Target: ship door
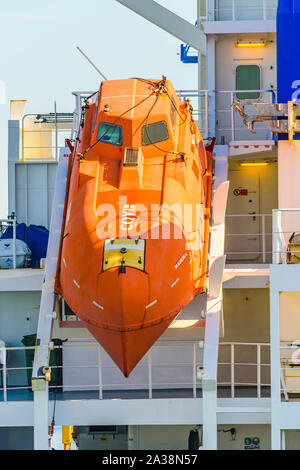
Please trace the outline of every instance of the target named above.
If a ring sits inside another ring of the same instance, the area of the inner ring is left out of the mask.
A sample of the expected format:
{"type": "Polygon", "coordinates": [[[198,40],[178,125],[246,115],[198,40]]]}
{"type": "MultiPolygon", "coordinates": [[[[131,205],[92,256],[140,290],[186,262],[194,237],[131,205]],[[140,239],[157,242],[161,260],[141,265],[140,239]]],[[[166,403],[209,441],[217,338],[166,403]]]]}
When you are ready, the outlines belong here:
{"type": "Polygon", "coordinates": [[[226,223],[225,252],[227,255],[227,261],[244,262],[248,261],[254,263],[259,261],[260,255],[260,217],[257,215],[260,213],[259,202],[259,175],[252,171],[237,171],[231,170],[229,174],[230,188],[228,198],[226,223]]]}

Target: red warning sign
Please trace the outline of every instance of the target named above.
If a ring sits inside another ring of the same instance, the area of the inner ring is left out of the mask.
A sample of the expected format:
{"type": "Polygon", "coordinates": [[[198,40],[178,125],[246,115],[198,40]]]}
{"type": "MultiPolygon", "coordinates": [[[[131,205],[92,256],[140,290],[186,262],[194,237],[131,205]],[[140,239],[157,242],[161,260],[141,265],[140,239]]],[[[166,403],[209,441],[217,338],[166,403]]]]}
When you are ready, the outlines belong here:
{"type": "Polygon", "coordinates": [[[234,188],[233,194],[236,196],[247,196],[248,194],[248,189],[244,189],[236,188],[235,190],[234,188]]]}

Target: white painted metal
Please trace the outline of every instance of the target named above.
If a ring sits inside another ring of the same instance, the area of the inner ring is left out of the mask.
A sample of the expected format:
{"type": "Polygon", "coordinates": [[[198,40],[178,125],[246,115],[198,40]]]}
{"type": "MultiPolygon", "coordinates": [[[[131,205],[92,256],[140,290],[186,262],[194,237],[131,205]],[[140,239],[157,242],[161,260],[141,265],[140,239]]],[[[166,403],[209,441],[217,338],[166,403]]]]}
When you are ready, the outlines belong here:
{"type": "Polygon", "coordinates": [[[203,22],[204,33],[207,35],[229,34],[262,33],[276,33],[276,20],[242,20],[240,21],[207,21],[203,22]]]}
{"type": "Polygon", "coordinates": [[[281,430],[281,450],[286,450],[286,434],[285,430],[281,430]]]}
{"type": "MultiPolygon", "coordinates": [[[[216,90],[216,59],[215,55],[216,53],[215,49],[216,35],[208,35],[207,38],[207,60],[206,64],[207,68],[207,86],[208,90],[216,90]]],[[[206,100],[207,109],[208,131],[207,137],[214,137],[216,134],[215,130],[216,114],[216,97],[214,92],[213,94],[209,95],[208,100],[206,100]]]]}
{"type": "Polygon", "coordinates": [[[48,386],[47,379],[42,369],[49,366],[49,358],[50,352],[49,345],[51,338],[53,322],[54,296],[54,281],[56,272],[64,205],[68,164],[68,159],[64,155],[59,161],[56,178],[55,189],[48,245],[46,264],[43,283],[38,326],[37,333],[37,343],[34,360],[32,376],[32,381],[34,393],[34,413],[35,417],[34,436],[34,443],[35,449],[48,449],[48,386]]]}
{"type": "Polygon", "coordinates": [[[152,350],[150,349],[148,353],[148,375],[149,393],[149,399],[152,399],[152,364],[152,350]]]}
{"type": "MultiPolygon", "coordinates": [[[[95,390],[97,399],[103,399],[103,389],[119,391],[121,396],[124,391],[131,390],[148,390],[148,395],[151,399],[153,389],[164,389],[166,397],[168,397],[167,390],[170,390],[170,398],[176,389],[182,388],[191,390],[191,396],[196,399],[196,391],[202,384],[196,380],[196,368],[203,365],[201,351],[199,355],[199,341],[195,339],[190,341],[176,340],[159,340],[160,345],[156,344],[150,351],[148,358],[138,365],[130,379],[126,379],[121,376],[116,365],[110,360],[95,341],[69,341],[63,344],[63,354],[64,360],[62,365],[63,379],[62,391],[82,391],[95,390]],[[75,357],[75,362],[71,363],[64,359],[69,356],[75,357]],[[155,359],[154,365],[149,357],[153,355],[155,359]],[[160,374],[152,374],[159,367],[160,374]],[[98,384],[96,376],[95,371],[98,371],[98,384]]],[[[229,366],[236,371],[245,371],[245,366],[251,366],[256,367],[256,375],[253,368],[253,373],[242,381],[236,382],[234,372],[230,381],[223,381],[222,375],[218,381],[218,386],[232,387],[233,390],[237,385],[245,387],[256,387],[258,396],[261,396],[262,386],[270,386],[270,383],[260,383],[258,370],[262,367],[270,367],[269,363],[261,362],[258,351],[264,348],[269,351],[270,345],[266,343],[258,343],[220,342],[221,356],[217,366],[229,366]],[[255,362],[245,361],[243,349],[247,351],[250,347],[255,347],[257,351],[257,358],[255,362]],[[223,353],[228,349],[232,352],[230,362],[222,361],[223,353]]],[[[15,347],[1,347],[4,352],[11,356],[18,352],[23,352],[24,361],[26,350],[35,348],[31,347],[19,346],[15,347]]],[[[26,364],[6,367],[7,375],[20,371],[27,371],[26,364]]],[[[215,372],[207,359],[206,368],[211,375],[205,374],[209,381],[215,372]]],[[[26,390],[31,386],[10,386],[5,391],[26,390]]],[[[216,357],[213,350],[212,359],[216,357]]],[[[208,320],[215,318],[211,315],[208,320]]],[[[214,330],[210,329],[210,334],[214,330]]],[[[10,401],[15,398],[10,397],[10,401]]]]}
{"type": "Polygon", "coordinates": [[[237,136],[245,129],[245,125],[235,118],[235,113],[232,106],[232,103],[237,93],[244,92],[259,92],[262,100],[268,104],[272,103],[273,95],[273,91],[264,89],[258,90],[216,90],[215,80],[213,78],[216,73],[216,69],[214,60],[215,56],[215,37],[211,38],[209,35],[207,42],[207,48],[208,52],[207,61],[207,78],[208,82],[207,89],[191,90],[177,90],[178,97],[182,100],[189,98],[193,106],[194,112],[194,118],[198,121],[198,125],[203,138],[212,137],[216,136],[218,140],[223,134],[227,144],[230,144],[230,151],[232,155],[236,155],[253,152],[268,151],[275,145],[269,133],[269,140],[264,140],[258,139],[257,135],[252,135],[247,133],[247,140],[236,140],[237,136]],[[215,124],[216,118],[218,121],[222,117],[217,129],[215,124]]]}
{"type": "Polygon", "coordinates": [[[220,256],[214,260],[212,264],[210,269],[209,286],[209,297],[212,299],[217,299],[220,297],[222,285],[223,275],[224,270],[225,266],[226,256],[222,255],[224,256],[220,256]]]}
{"type": "Polygon", "coordinates": [[[273,212],[273,264],[277,264],[279,263],[286,264],[287,247],[288,241],[292,233],[300,232],[300,221],[298,220],[300,215],[300,208],[294,208],[290,209],[286,208],[287,209],[275,209],[271,212],[273,212]]]}
{"type": "Polygon", "coordinates": [[[206,54],[205,37],[202,31],[182,18],[152,0],[147,0],[147,2],[142,2],[138,0],[116,0],[120,3],[149,21],[184,42],[188,44],[195,49],[205,55],[206,54]]]}
{"type": "Polygon", "coordinates": [[[235,392],[235,359],[234,348],[234,344],[231,344],[230,351],[231,370],[230,374],[231,388],[231,398],[234,398],[235,392]]]}
{"type": "Polygon", "coordinates": [[[261,346],[259,345],[257,345],[257,397],[260,398],[261,398],[261,346]]]}
{"type": "Polygon", "coordinates": [[[207,19],[210,21],[214,22],[215,20],[215,0],[206,0],[206,7],[207,19]]]}
{"type": "Polygon", "coordinates": [[[285,382],[284,373],[281,367],[280,371],[281,387],[281,389],[284,395],[285,401],[289,401],[288,396],[288,395],[285,382]]]}
{"type": "Polygon", "coordinates": [[[2,366],[2,374],[3,394],[3,401],[6,402],[7,400],[7,357],[6,359],[7,354],[4,340],[0,340],[0,366],[2,366]]]}
{"type": "MultiPolygon", "coordinates": [[[[209,276],[210,275],[207,305],[205,329],[203,366],[204,375],[202,380],[203,400],[203,443],[202,450],[212,450],[217,449],[217,380],[220,322],[222,311],[222,292],[221,285],[225,263],[224,250],[224,220],[225,214],[224,205],[224,201],[221,202],[218,197],[219,192],[217,187],[213,194],[213,200],[212,205],[218,215],[216,218],[218,224],[212,226],[211,234],[210,247],[209,276]],[[215,195],[218,199],[214,201],[215,195]],[[221,216],[223,214],[223,221],[221,216]]],[[[225,183],[226,190],[219,190],[224,193],[226,207],[228,189],[227,174],[224,174],[223,167],[217,159],[215,162],[215,173],[219,179],[219,185],[225,183]]],[[[212,214],[212,220],[214,220],[214,214],[212,214]]]]}
{"type": "Polygon", "coordinates": [[[260,248],[261,244],[260,235],[255,235],[260,233],[260,217],[256,216],[260,213],[260,179],[259,174],[242,169],[229,171],[229,176],[231,188],[229,192],[227,213],[226,218],[226,230],[228,234],[233,234],[240,233],[239,237],[226,235],[226,244],[225,249],[227,253],[227,259],[231,261],[245,261],[256,262],[261,259],[260,252],[260,248]],[[247,190],[248,194],[244,197],[236,193],[241,190],[247,190]],[[244,214],[244,217],[235,217],[239,214],[244,214]]]}
{"type": "Polygon", "coordinates": [[[229,142],[229,156],[243,155],[244,154],[246,155],[253,154],[250,156],[254,159],[258,157],[258,155],[261,160],[262,152],[271,152],[275,144],[274,140],[257,140],[251,139],[253,140],[237,140],[229,142]]]}
{"type": "Polygon", "coordinates": [[[16,227],[17,223],[16,218],[15,216],[13,219],[13,269],[16,269],[16,227]]]}
{"type": "Polygon", "coordinates": [[[48,432],[49,426],[49,414],[48,391],[48,383],[45,383],[45,391],[34,391],[34,408],[33,412],[34,418],[34,450],[49,450],[49,436],[48,432]]]}
{"type": "Polygon", "coordinates": [[[16,232],[17,220],[15,216],[13,218],[7,219],[0,219],[0,223],[2,224],[3,223],[8,226],[10,226],[12,223],[13,231],[13,269],[16,270],[16,232]]]}
{"type": "Polygon", "coordinates": [[[193,370],[193,398],[196,398],[197,396],[197,359],[196,344],[194,344],[193,347],[193,366],[192,364],[193,370]]]}
{"type": "Polygon", "coordinates": [[[279,311],[279,285],[275,282],[274,284],[274,277],[273,266],[271,266],[270,273],[270,323],[271,357],[271,408],[272,412],[271,435],[271,444],[272,450],[280,450],[281,446],[281,435],[280,412],[279,414],[281,396],[280,389],[281,380],[280,361],[280,348],[279,311]]]}
{"type": "Polygon", "coordinates": [[[213,225],[217,225],[223,223],[224,223],[225,217],[226,207],[226,203],[228,195],[229,187],[229,181],[224,181],[224,182],[218,185],[215,190],[213,196],[213,207],[212,211],[213,215],[213,225]]]}
{"type": "Polygon", "coordinates": [[[221,299],[208,300],[208,308],[206,316],[204,358],[203,362],[204,372],[204,376],[202,381],[203,399],[203,445],[200,450],[217,450],[217,372],[218,354],[219,332],[221,304],[222,304],[221,299]]]}
{"type": "MultiPolygon", "coordinates": [[[[226,214],[227,226],[227,231],[225,234],[226,245],[225,243],[225,252],[227,256],[227,260],[236,261],[235,264],[243,263],[252,264],[268,264],[272,254],[277,252],[280,256],[280,247],[270,248],[270,239],[273,233],[269,232],[266,232],[266,221],[272,217],[272,214],[255,214],[256,219],[261,220],[261,233],[259,230],[259,223],[256,231],[247,223],[247,219],[250,219],[254,216],[247,214],[226,214]],[[259,240],[261,244],[257,243],[247,247],[246,242],[249,237],[255,237],[254,243],[259,240]],[[231,219],[235,219],[234,223],[230,222],[231,219]],[[251,228],[253,232],[249,232],[251,228]]],[[[286,261],[284,257],[284,264],[286,261]]]]}
{"type": "Polygon", "coordinates": [[[262,259],[264,264],[266,261],[266,247],[265,230],[265,215],[262,215],[262,259]]]}
{"type": "Polygon", "coordinates": [[[56,178],[55,190],[48,245],[46,265],[44,275],[44,280],[42,288],[42,293],[39,320],[37,334],[37,341],[38,341],[33,368],[33,378],[41,377],[40,368],[44,366],[48,366],[49,360],[49,343],[51,336],[53,319],[52,315],[54,306],[54,280],[56,272],[61,229],[63,215],[65,195],[67,171],[68,165],[68,158],[64,157],[59,162],[56,178]]]}
{"type": "MultiPolygon", "coordinates": [[[[120,425],[172,425],[177,426],[183,424],[195,425],[203,423],[202,408],[202,398],[157,399],[152,400],[146,399],[136,400],[132,399],[120,400],[95,400],[91,399],[75,400],[57,400],[56,405],[56,426],[62,425],[67,422],[72,424],[85,426],[92,425],[109,425],[113,424],[120,425]]],[[[226,425],[234,423],[253,424],[270,424],[271,420],[270,405],[270,399],[266,398],[259,399],[253,398],[231,398],[217,399],[218,404],[217,415],[218,424],[226,425]]],[[[33,411],[34,405],[32,401],[22,402],[18,401],[14,402],[9,401],[5,403],[1,403],[0,426],[33,426],[33,411]]],[[[53,410],[53,401],[49,402],[49,409],[53,410]]],[[[295,408],[291,411],[295,412],[295,408]]]]}
{"type": "MultiPolygon", "coordinates": [[[[214,6],[215,15],[211,20],[214,18],[217,21],[221,21],[225,22],[232,21],[242,21],[240,22],[251,21],[266,20],[270,17],[275,18],[276,14],[276,2],[271,2],[268,0],[253,1],[249,0],[248,1],[234,0],[219,0],[214,6]],[[251,20],[247,19],[251,18],[251,20]]],[[[210,0],[207,0],[207,3],[210,4],[210,0]]]]}
{"type": "Polygon", "coordinates": [[[99,344],[98,347],[98,365],[99,383],[99,399],[103,399],[103,365],[102,352],[102,348],[99,344]]]}

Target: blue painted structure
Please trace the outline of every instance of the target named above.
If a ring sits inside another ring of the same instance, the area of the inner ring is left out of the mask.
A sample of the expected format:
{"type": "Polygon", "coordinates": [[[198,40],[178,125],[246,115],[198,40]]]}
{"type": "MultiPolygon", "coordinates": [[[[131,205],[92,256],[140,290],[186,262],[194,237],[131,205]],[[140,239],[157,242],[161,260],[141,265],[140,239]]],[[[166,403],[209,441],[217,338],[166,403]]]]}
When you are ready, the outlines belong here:
{"type": "MultiPolygon", "coordinates": [[[[188,44],[181,44],[180,47],[180,60],[184,63],[198,63],[198,55],[188,55],[190,47],[188,44]]],[[[195,23],[195,26],[197,26],[197,20],[195,23]]]]}
{"type": "MultiPolygon", "coordinates": [[[[287,103],[295,98],[300,104],[300,70],[299,47],[300,13],[300,0],[278,0],[277,19],[277,103],[287,103]]],[[[279,140],[288,140],[288,135],[279,134],[279,140]]],[[[293,138],[300,141],[300,135],[298,132],[293,138]]]]}

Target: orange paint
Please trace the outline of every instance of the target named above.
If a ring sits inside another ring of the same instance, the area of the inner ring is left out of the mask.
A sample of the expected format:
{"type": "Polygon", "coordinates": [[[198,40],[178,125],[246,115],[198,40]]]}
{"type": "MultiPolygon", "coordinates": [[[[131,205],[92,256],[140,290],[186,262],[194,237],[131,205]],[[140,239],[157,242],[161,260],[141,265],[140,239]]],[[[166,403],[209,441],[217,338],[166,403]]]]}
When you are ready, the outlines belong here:
{"type": "Polygon", "coordinates": [[[127,376],[153,344],[173,321],[179,313],[196,295],[205,291],[208,250],[212,171],[212,154],[206,151],[199,131],[193,120],[189,103],[181,103],[169,81],[135,79],[104,81],[85,113],[84,124],[79,134],[79,142],[70,158],[63,231],[56,281],[56,293],[60,293],[73,310],[122,371],[127,376]]]}

